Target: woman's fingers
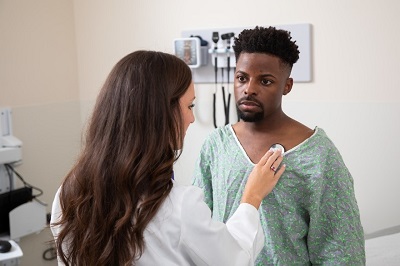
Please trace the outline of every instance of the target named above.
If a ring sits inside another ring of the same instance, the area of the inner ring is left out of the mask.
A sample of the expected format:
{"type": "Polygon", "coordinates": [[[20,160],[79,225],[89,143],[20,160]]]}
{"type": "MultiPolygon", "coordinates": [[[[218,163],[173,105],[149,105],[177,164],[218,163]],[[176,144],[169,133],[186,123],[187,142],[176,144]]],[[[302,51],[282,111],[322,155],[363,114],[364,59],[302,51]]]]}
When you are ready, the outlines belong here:
{"type": "Polygon", "coordinates": [[[282,155],[280,150],[273,151],[269,149],[266,153],[255,166],[250,174],[248,178],[242,198],[242,202],[249,203],[258,208],[263,198],[269,194],[273,189],[277,183],[285,169],[285,165],[280,166],[283,159],[282,155]]]}
{"type": "Polygon", "coordinates": [[[284,164],[282,165],[281,166],[277,171],[276,171],[274,176],[277,180],[276,179],[276,183],[281,176],[285,170],[286,169],[286,165],[284,164]]]}
{"type": "Polygon", "coordinates": [[[268,162],[267,160],[266,166],[268,166],[270,162],[271,164],[270,169],[274,172],[276,172],[278,169],[283,159],[283,157],[279,155],[274,161],[272,156],[270,157],[272,160],[268,162]]]}
{"type": "Polygon", "coordinates": [[[271,149],[267,151],[263,156],[258,163],[260,165],[264,165],[268,162],[267,161],[271,156],[272,154],[273,156],[274,151],[271,149]]]}
{"type": "Polygon", "coordinates": [[[279,167],[279,166],[283,159],[281,150],[279,149],[274,150],[270,149],[265,153],[258,163],[258,165],[264,168],[265,167],[271,168],[270,169],[271,171],[276,172],[279,167]]]}
{"type": "MultiPolygon", "coordinates": [[[[282,154],[281,150],[277,149],[278,150],[273,151],[272,155],[270,155],[265,164],[270,167],[271,167],[276,160],[280,158],[284,158],[280,155],[282,154]]],[[[267,152],[264,156],[268,155],[268,154],[271,150],[267,152]]]]}

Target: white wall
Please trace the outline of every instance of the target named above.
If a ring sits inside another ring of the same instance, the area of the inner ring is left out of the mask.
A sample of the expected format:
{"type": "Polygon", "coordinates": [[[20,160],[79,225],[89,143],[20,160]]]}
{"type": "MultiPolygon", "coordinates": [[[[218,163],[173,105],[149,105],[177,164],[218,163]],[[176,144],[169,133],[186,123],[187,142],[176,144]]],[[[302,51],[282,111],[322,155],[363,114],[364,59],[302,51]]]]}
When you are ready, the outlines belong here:
{"type": "MultiPolygon", "coordinates": [[[[304,23],[312,23],[312,47],[313,79],[312,83],[296,83],[291,93],[284,97],[284,109],[292,116],[310,127],[319,126],[324,128],[339,148],[355,180],[355,188],[364,228],[367,233],[400,224],[400,212],[396,206],[400,201],[400,178],[396,168],[400,143],[399,134],[400,92],[396,77],[400,64],[400,52],[398,48],[400,25],[397,13],[400,8],[400,2],[394,0],[388,1],[383,5],[381,1],[319,1],[315,0],[301,1],[230,1],[228,6],[224,1],[121,1],[106,2],[74,0],[81,99],[86,107],[81,109],[86,112],[112,66],[125,54],[138,49],[152,49],[172,52],[172,41],[184,31],[202,29],[247,27],[304,23]]],[[[203,140],[213,128],[212,117],[212,96],[214,85],[196,85],[196,122],[189,128],[183,154],[176,165],[177,179],[180,183],[189,184],[197,155],[203,140]]],[[[220,111],[218,124],[222,124],[222,115],[220,111]]],[[[223,110],[221,105],[217,110],[223,110]]]]}

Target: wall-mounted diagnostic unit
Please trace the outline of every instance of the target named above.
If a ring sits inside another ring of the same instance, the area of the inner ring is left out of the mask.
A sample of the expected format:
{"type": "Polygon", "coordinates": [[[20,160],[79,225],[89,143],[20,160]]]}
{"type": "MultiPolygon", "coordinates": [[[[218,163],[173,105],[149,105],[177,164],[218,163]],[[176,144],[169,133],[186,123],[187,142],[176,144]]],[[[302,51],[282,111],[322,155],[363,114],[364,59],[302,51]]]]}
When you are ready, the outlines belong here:
{"type": "MultiPolygon", "coordinates": [[[[235,67],[235,59],[232,47],[234,44],[234,37],[238,36],[242,30],[254,28],[255,27],[244,27],[242,28],[221,28],[197,30],[186,30],[181,33],[181,38],[174,39],[174,51],[176,55],[184,60],[192,68],[194,83],[215,83],[215,63],[220,68],[235,67]]],[[[295,40],[297,45],[299,46],[300,56],[299,60],[294,64],[291,75],[295,82],[310,82],[312,78],[311,59],[311,24],[304,23],[300,24],[278,25],[270,25],[277,28],[289,31],[293,40],[295,40]]],[[[229,82],[233,81],[233,71],[230,71],[229,82]]],[[[268,27],[261,25],[259,26],[268,27]]]]}
{"type": "Polygon", "coordinates": [[[178,38],[174,40],[174,51],[175,55],[183,60],[189,67],[193,68],[197,68],[202,66],[206,66],[208,62],[208,58],[207,51],[208,43],[204,41],[201,37],[196,37],[193,36],[185,38],[178,38]]]}

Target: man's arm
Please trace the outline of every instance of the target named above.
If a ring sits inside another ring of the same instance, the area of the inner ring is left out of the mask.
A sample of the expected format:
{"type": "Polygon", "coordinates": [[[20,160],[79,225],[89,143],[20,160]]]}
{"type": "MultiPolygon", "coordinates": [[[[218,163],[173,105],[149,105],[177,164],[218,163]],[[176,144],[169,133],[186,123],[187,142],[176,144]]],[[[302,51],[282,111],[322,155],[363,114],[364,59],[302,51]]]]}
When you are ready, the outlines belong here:
{"type": "Polygon", "coordinates": [[[205,203],[208,205],[211,211],[213,210],[213,193],[212,184],[211,161],[212,155],[211,150],[211,146],[207,139],[203,144],[198,158],[196,162],[192,184],[199,187],[203,189],[205,203]]]}
{"type": "Polygon", "coordinates": [[[312,196],[310,199],[310,220],[308,238],[308,244],[310,259],[313,265],[365,265],[365,247],[364,234],[360,219],[359,211],[354,191],[353,179],[336,148],[332,147],[329,151],[326,159],[321,167],[321,177],[318,181],[319,185],[314,184],[314,188],[311,188],[312,196]]]}

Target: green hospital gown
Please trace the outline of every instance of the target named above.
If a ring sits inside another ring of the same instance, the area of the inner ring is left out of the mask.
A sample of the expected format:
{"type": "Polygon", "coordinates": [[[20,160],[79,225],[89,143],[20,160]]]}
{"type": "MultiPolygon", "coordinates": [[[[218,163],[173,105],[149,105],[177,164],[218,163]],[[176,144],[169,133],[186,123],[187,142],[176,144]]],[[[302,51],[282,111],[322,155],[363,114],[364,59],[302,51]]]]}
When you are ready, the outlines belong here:
{"type": "MultiPolygon", "coordinates": [[[[292,149],[285,152],[282,164],[286,164],[286,170],[275,188],[262,202],[259,210],[265,237],[265,246],[257,258],[256,265],[365,265],[364,235],[354,191],[353,180],[337,149],[321,128],[316,128],[314,133],[311,137],[292,149]]],[[[240,204],[241,197],[248,177],[254,166],[240,144],[231,126],[231,124],[217,129],[210,134],[203,144],[196,166],[193,184],[200,187],[204,190],[205,200],[212,211],[214,220],[226,222],[240,204]]]]}

